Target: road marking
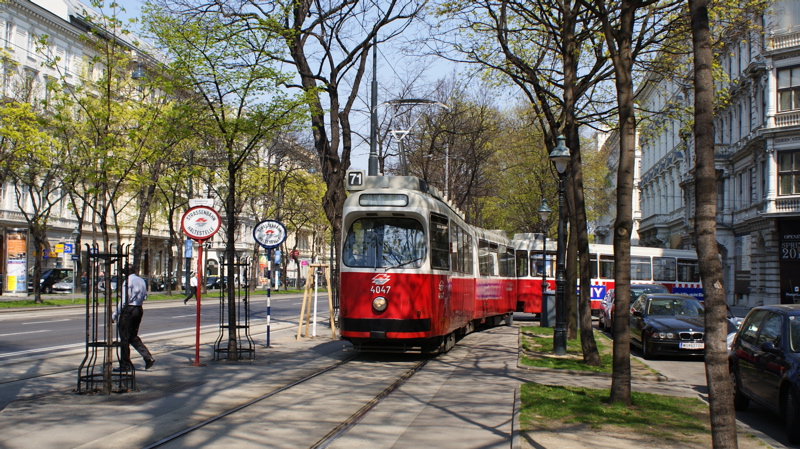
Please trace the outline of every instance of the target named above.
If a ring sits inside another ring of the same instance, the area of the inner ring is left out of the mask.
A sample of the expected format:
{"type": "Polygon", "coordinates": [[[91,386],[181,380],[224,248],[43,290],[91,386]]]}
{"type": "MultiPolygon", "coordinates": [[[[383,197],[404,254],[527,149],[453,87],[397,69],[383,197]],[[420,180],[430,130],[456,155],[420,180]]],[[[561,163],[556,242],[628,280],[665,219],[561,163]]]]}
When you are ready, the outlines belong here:
{"type": "Polygon", "coordinates": [[[174,316],[171,318],[176,318],[193,317],[197,315],[195,314],[191,314],[187,315],[182,315],[174,316]]]}
{"type": "Polygon", "coordinates": [[[40,330],[36,331],[33,331],[23,332],[4,334],[0,334],[0,337],[8,336],[12,336],[28,334],[45,332],[49,332],[52,330],[40,330]]]}
{"type": "Polygon", "coordinates": [[[22,323],[22,325],[39,324],[53,323],[56,322],[71,321],[68,319],[61,319],[59,320],[46,321],[36,322],[32,322],[22,323]]]}

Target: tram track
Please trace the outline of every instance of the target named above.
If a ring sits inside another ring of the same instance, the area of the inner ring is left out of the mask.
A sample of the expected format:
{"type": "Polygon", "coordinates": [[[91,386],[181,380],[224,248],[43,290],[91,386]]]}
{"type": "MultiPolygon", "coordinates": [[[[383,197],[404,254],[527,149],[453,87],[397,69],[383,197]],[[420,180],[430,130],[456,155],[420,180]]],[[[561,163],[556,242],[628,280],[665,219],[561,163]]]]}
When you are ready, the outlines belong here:
{"type": "MultiPolygon", "coordinates": [[[[428,363],[429,358],[408,360],[401,362],[384,362],[367,359],[358,354],[353,354],[345,359],[315,371],[264,394],[241,404],[218,413],[186,428],[172,433],[144,447],[148,449],[178,447],[195,446],[197,441],[214,440],[218,446],[217,435],[227,435],[226,429],[237,428],[237,432],[243,432],[242,426],[262,427],[263,423],[254,423],[238,415],[262,416],[262,411],[256,408],[275,410],[289,408],[287,404],[297,403],[304,404],[304,410],[292,410],[291,414],[300,413],[312,418],[317,413],[327,416],[337,416],[335,412],[347,410],[347,416],[344,420],[326,421],[325,427],[316,426],[318,431],[309,433],[307,443],[292,443],[292,447],[326,448],[365,417],[379,404],[410,379],[428,363]],[[351,391],[333,388],[323,394],[329,399],[333,398],[333,403],[340,404],[330,409],[309,399],[315,397],[313,383],[329,385],[329,381],[321,378],[327,375],[339,378],[352,378],[354,384],[361,384],[358,379],[375,368],[382,370],[391,365],[395,365],[387,370],[393,372],[391,379],[381,374],[378,388],[369,387],[380,391],[366,398],[354,399],[355,394],[351,391]],[[186,441],[198,432],[208,432],[193,441],[186,441]],[[324,435],[316,436],[326,429],[330,429],[324,435]],[[339,375],[345,367],[352,368],[339,375]]],[[[242,443],[237,440],[237,448],[242,443]]]]}

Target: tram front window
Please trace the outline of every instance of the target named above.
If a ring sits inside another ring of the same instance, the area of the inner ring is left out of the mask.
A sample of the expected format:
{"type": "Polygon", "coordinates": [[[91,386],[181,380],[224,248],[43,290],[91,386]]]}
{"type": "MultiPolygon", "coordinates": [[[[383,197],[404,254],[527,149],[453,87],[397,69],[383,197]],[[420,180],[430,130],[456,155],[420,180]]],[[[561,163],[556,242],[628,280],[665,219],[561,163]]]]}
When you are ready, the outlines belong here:
{"type": "Polygon", "coordinates": [[[346,236],[342,255],[344,264],[350,267],[375,268],[420,268],[426,255],[426,242],[423,228],[420,222],[413,219],[403,218],[390,218],[362,218],[355,221],[351,226],[346,236]]]}

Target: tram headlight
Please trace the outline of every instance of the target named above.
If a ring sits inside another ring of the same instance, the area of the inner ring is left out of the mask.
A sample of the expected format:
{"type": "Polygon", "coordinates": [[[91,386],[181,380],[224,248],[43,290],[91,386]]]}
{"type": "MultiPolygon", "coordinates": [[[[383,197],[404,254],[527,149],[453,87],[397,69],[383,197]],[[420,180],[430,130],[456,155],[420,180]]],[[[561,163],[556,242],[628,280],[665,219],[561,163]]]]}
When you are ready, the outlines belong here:
{"type": "Polygon", "coordinates": [[[382,312],[386,310],[388,303],[385,297],[379,296],[375,298],[374,298],[372,303],[373,309],[377,312],[382,312]]]}

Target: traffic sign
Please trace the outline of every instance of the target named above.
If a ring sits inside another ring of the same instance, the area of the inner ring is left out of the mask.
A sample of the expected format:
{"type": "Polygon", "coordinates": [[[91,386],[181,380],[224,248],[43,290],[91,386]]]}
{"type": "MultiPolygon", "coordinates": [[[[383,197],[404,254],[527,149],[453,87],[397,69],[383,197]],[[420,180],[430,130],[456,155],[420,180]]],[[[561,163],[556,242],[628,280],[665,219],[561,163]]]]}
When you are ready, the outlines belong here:
{"type": "Polygon", "coordinates": [[[255,241],[260,245],[266,249],[271,249],[277,247],[285,241],[287,235],[285,226],[280,222],[273,220],[264,220],[254,227],[253,234],[255,241]]]}
{"type": "Polygon", "coordinates": [[[181,220],[182,231],[190,238],[196,240],[206,240],[212,237],[219,229],[221,225],[221,220],[219,214],[212,208],[205,206],[197,206],[189,209],[183,216],[181,220]]]}

